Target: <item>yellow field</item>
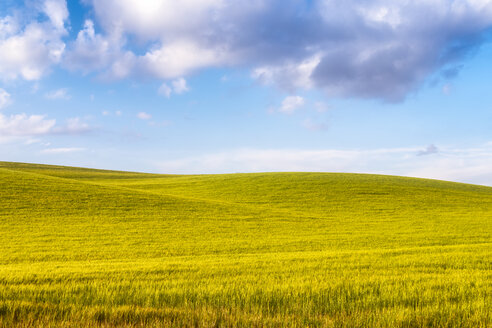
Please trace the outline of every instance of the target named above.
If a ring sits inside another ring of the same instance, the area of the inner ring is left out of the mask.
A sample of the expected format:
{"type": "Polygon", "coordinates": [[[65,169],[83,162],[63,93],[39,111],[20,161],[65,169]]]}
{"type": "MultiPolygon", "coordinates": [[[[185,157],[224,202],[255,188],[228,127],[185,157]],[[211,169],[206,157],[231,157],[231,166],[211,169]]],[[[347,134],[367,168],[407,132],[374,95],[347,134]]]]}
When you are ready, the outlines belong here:
{"type": "Polygon", "coordinates": [[[431,180],[373,175],[310,173],[280,173],[184,176],[146,174],[0,162],[0,327],[60,327],[275,326],[378,327],[492,327],[492,188],[431,180]]]}

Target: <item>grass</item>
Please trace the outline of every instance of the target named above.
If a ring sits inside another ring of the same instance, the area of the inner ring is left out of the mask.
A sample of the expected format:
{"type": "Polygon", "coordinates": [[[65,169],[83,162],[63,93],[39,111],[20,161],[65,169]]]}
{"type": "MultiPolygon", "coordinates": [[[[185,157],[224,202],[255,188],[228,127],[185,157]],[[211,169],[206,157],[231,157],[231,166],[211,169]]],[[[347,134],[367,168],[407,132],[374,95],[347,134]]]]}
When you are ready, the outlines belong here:
{"type": "Polygon", "coordinates": [[[431,180],[375,175],[312,173],[280,173],[184,176],[147,174],[16,163],[0,162],[0,327],[88,327],[249,326],[398,327],[492,327],[492,188],[431,180]]]}

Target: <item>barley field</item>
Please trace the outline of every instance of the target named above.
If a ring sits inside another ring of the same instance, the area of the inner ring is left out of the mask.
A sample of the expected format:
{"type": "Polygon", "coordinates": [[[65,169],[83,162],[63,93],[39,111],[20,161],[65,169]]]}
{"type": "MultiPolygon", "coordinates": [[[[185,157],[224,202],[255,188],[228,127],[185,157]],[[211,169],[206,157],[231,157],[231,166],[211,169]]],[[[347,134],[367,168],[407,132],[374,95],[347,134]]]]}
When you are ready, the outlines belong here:
{"type": "Polygon", "coordinates": [[[471,327],[492,327],[492,188],[433,180],[377,175],[320,173],[270,173],[214,175],[162,175],[4,162],[0,163],[0,327],[471,327]]]}

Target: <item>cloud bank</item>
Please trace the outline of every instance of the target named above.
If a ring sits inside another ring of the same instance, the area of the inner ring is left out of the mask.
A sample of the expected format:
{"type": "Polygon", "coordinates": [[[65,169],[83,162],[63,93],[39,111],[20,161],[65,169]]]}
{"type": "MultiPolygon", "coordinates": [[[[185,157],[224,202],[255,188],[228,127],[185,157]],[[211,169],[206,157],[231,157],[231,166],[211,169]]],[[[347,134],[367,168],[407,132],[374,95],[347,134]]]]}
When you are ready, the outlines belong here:
{"type": "MultiPolygon", "coordinates": [[[[446,79],[458,74],[464,60],[475,51],[488,39],[492,21],[492,1],[484,0],[404,0],[348,1],[322,0],[305,1],[297,0],[257,0],[253,1],[197,0],[172,1],[168,0],[83,0],[92,9],[81,30],[71,40],[67,32],[69,14],[65,0],[40,0],[25,2],[35,14],[25,18],[19,11],[13,15],[0,17],[0,75],[3,80],[21,79],[36,80],[42,78],[54,64],[85,74],[95,73],[106,79],[154,79],[169,81],[185,77],[199,70],[214,67],[247,67],[258,82],[275,86],[293,94],[300,89],[318,88],[330,96],[368,98],[392,102],[400,101],[420,87],[431,76],[440,76],[446,79]]],[[[169,94],[170,86],[162,88],[161,94],[169,94]]],[[[177,86],[173,86],[174,90],[186,90],[177,86]]]]}
{"type": "Polygon", "coordinates": [[[492,2],[475,0],[393,1],[386,0],[368,1],[347,0],[342,2],[331,0],[299,1],[263,0],[240,2],[222,0],[186,1],[154,0],[143,2],[136,0],[86,0],[92,5],[95,15],[94,20],[103,29],[100,34],[94,32],[94,22],[89,21],[72,44],[66,58],[67,66],[85,71],[98,69],[111,78],[148,77],[166,80],[183,77],[205,67],[251,67],[253,77],[262,83],[271,84],[290,92],[304,88],[318,88],[333,96],[371,98],[387,101],[401,101],[411,92],[416,91],[429,76],[441,73],[445,77],[457,74],[463,60],[483,43],[492,24],[492,2]],[[135,45],[126,42],[129,36],[144,47],[134,51],[135,45]]]}

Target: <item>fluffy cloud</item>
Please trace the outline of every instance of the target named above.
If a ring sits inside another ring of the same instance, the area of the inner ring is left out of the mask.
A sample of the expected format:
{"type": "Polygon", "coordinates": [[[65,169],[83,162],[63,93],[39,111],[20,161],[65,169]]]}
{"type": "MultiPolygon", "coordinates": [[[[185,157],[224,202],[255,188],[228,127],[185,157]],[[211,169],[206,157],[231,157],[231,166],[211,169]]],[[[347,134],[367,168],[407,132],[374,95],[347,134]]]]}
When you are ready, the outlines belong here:
{"type": "Polygon", "coordinates": [[[135,63],[143,74],[162,79],[174,78],[188,74],[198,69],[203,68],[224,65],[227,61],[227,54],[223,54],[220,50],[213,47],[203,47],[194,42],[184,40],[180,40],[172,43],[166,44],[159,48],[148,52],[143,56],[138,58],[135,63]]]}
{"type": "Polygon", "coordinates": [[[184,78],[180,78],[175,80],[172,82],[174,92],[178,94],[181,94],[186,92],[189,91],[186,80],[184,78]]]}
{"type": "Polygon", "coordinates": [[[0,114],[0,136],[5,137],[16,137],[29,136],[44,135],[50,133],[55,125],[56,121],[53,119],[45,119],[45,116],[39,115],[33,115],[19,114],[7,116],[0,114]]]}
{"type": "Polygon", "coordinates": [[[94,23],[90,20],[86,20],[83,29],[79,32],[75,41],[71,43],[64,62],[67,67],[72,70],[80,70],[85,73],[106,67],[114,55],[112,52],[113,47],[111,47],[110,40],[105,38],[100,35],[96,35],[94,28],[94,23]]]}
{"type": "Polygon", "coordinates": [[[368,98],[381,98],[388,101],[398,101],[404,98],[410,91],[414,90],[431,74],[441,69],[458,70],[458,63],[481,43],[484,32],[492,25],[492,1],[386,1],[380,0],[371,2],[363,2],[351,1],[342,5],[333,1],[323,1],[320,5],[321,13],[326,27],[337,23],[340,31],[339,40],[331,47],[323,49],[320,63],[314,70],[312,74],[313,83],[330,94],[368,98]]]}
{"type": "Polygon", "coordinates": [[[64,26],[65,22],[68,18],[69,14],[65,0],[45,0],[42,4],[43,11],[49,18],[53,27],[58,30],[64,32],[64,26]]]}
{"type": "Polygon", "coordinates": [[[159,94],[168,98],[170,97],[172,93],[172,89],[165,83],[164,83],[159,87],[158,92],[159,94]]]}
{"type": "Polygon", "coordinates": [[[185,0],[181,1],[165,0],[149,0],[145,1],[131,0],[89,0],[88,2],[92,3],[97,16],[106,30],[112,30],[116,27],[117,29],[126,31],[137,36],[142,40],[150,40],[173,35],[184,30],[194,31],[198,31],[208,23],[212,23],[216,18],[218,11],[227,6],[226,1],[222,0],[185,0]]]}
{"type": "MultiPolygon", "coordinates": [[[[222,0],[176,1],[92,0],[97,21],[102,26],[105,38],[129,36],[150,47],[139,50],[140,56],[127,49],[120,49],[121,60],[117,66],[108,68],[116,77],[143,76],[165,79],[177,78],[207,67],[246,65],[253,68],[252,76],[262,82],[275,85],[292,93],[299,88],[320,88],[330,95],[346,97],[375,98],[387,101],[400,101],[410,92],[414,91],[431,75],[441,71],[443,75],[449,77],[445,72],[459,72],[460,62],[483,42],[486,32],[492,25],[492,2],[474,0],[440,1],[360,1],[352,0],[341,2],[331,0],[299,1],[264,0],[247,2],[230,2],[222,0]]],[[[104,45],[99,36],[88,33],[95,44],[104,45]]],[[[104,48],[96,45],[94,49],[104,48]]]]}
{"type": "Polygon", "coordinates": [[[93,129],[86,123],[81,121],[78,117],[68,119],[65,125],[56,125],[56,119],[48,119],[43,115],[28,115],[23,113],[23,114],[6,115],[0,114],[0,142],[4,143],[19,140],[27,140],[28,143],[33,137],[50,135],[69,134],[78,134],[85,133],[93,129]]]}
{"type": "Polygon", "coordinates": [[[188,88],[187,81],[183,78],[180,78],[176,79],[171,82],[172,88],[165,83],[164,83],[159,87],[158,92],[159,94],[168,98],[170,97],[173,92],[177,94],[181,94],[186,92],[189,91],[189,86],[188,88]]]}
{"type": "MultiPolygon", "coordinates": [[[[431,76],[440,76],[447,80],[458,73],[464,60],[483,43],[492,24],[492,1],[466,0],[407,1],[403,0],[347,1],[322,0],[306,1],[259,0],[255,1],[195,0],[174,1],[168,0],[85,0],[92,8],[93,17],[87,20],[75,39],[69,42],[67,52],[63,40],[68,14],[65,0],[43,0],[27,4],[36,8],[38,14],[33,22],[14,16],[0,17],[0,76],[4,79],[23,78],[29,80],[38,80],[55,64],[62,60],[65,67],[85,73],[96,72],[108,79],[128,78],[170,80],[184,77],[198,70],[213,67],[250,67],[252,76],[262,83],[274,85],[293,94],[299,89],[318,88],[333,96],[382,99],[391,102],[403,100],[409,93],[415,91],[431,76]]],[[[163,87],[162,94],[171,94],[163,87]]]]}
{"type": "Polygon", "coordinates": [[[0,17],[0,75],[2,80],[10,80],[20,78],[27,80],[38,80],[47,72],[52,65],[60,62],[65,48],[65,45],[62,39],[67,33],[64,27],[65,22],[68,18],[68,12],[65,0],[46,0],[41,2],[41,6],[37,8],[40,13],[49,19],[37,20],[24,24],[25,20],[16,16],[12,16],[0,17]]]}
{"type": "Polygon", "coordinates": [[[308,89],[313,87],[313,82],[311,75],[320,62],[319,54],[299,62],[291,61],[278,66],[272,65],[263,66],[253,69],[251,76],[266,85],[276,85],[285,90],[293,92],[297,89],[308,89]]]}
{"type": "Polygon", "coordinates": [[[291,114],[296,110],[304,105],[305,102],[303,97],[299,96],[287,96],[282,102],[281,106],[278,110],[279,112],[287,114],[291,114]]]}

